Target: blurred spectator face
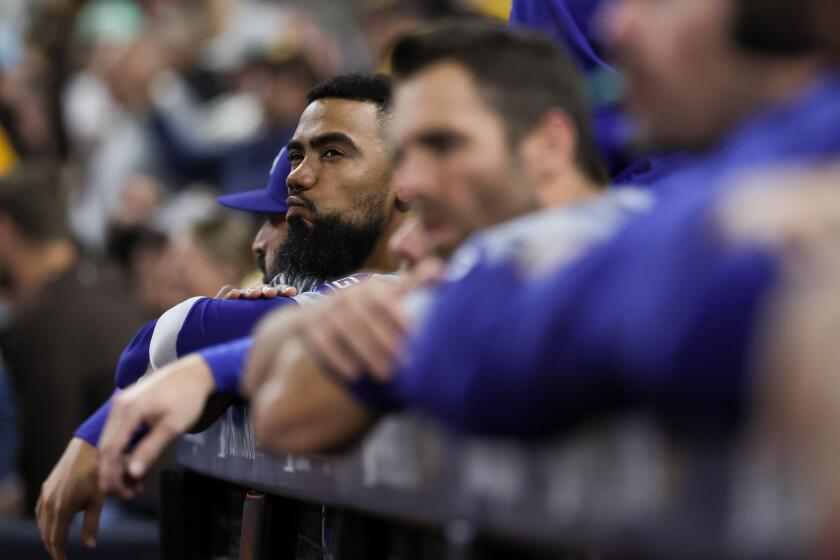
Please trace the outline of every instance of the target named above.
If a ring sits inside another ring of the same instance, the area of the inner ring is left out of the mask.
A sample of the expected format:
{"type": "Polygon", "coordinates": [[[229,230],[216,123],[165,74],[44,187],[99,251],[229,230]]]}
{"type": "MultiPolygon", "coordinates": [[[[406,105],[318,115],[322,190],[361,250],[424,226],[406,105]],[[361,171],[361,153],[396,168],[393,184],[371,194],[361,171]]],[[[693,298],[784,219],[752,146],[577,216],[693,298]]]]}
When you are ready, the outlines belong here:
{"type": "Polygon", "coordinates": [[[255,66],[245,70],[242,75],[240,85],[242,90],[251,95],[260,103],[267,118],[272,124],[284,124],[295,121],[306,106],[306,93],[313,84],[309,82],[301,81],[293,72],[274,71],[265,66],[255,66]]]}
{"type": "Polygon", "coordinates": [[[306,106],[306,92],[315,84],[301,81],[294,74],[281,72],[271,75],[267,96],[264,100],[264,104],[271,119],[276,122],[283,123],[294,122],[306,106]]]}
{"type": "Polygon", "coordinates": [[[180,266],[171,243],[164,239],[158,244],[146,244],[133,250],[129,264],[129,271],[132,285],[139,301],[146,307],[151,315],[157,316],[195,294],[189,293],[180,274],[180,266]]]}
{"type": "Polygon", "coordinates": [[[148,175],[138,173],[129,178],[121,190],[119,201],[111,220],[113,224],[123,228],[130,227],[144,226],[150,224],[155,213],[161,205],[166,190],[155,178],[148,175]]]}
{"type": "Polygon", "coordinates": [[[250,223],[240,216],[230,216],[223,214],[218,216],[197,222],[187,231],[175,234],[172,240],[170,257],[187,297],[199,295],[211,297],[217,293],[220,287],[227,285],[239,285],[245,276],[253,270],[253,262],[249,254],[253,231],[250,223]]]}
{"type": "Polygon", "coordinates": [[[605,33],[627,78],[627,97],[630,107],[638,118],[648,140],[655,146],[671,148],[702,148],[714,139],[741,109],[741,101],[755,85],[751,80],[745,54],[738,52],[730,37],[732,0],[618,0],[609,4],[601,16],[605,33]]]}
{"type": "Polygon", "coordinates": [[[384,67],[387,62],[390,51],[399,37],[417,28],[422,21],[419,15],[413,10],[413,6],[406,5],[392,8],[374,9],[365,14],[361,22],[361,30],[373,56],[374,61],[377,67],[384,67]]]}
{"type": "Polygon", "coordinates": [[[263,282],[268,283],[273,279],[274,273],[278,268],[276,261],[278,249],[286,240],[288,233],[288,227],[285,214],[281,213],[273,213],[267,215],[252,244],[252,251],[256,258],[259,269],[263,276],[263,282]]]}
{"type": "Polygon", "coordinates": [[[125,108],[143,107],[148,103],[149,91],[149,85],[156,74],[166,66],[165,57],[159,46],[151,38],[143,37],[124,47],[117,47],[115,53],[105,71],[106,80],[113,99],[125,108]]]}
{"type": "Polygon", "coordinates": [[[219,290],[221,286],[239,284],[244,275],[239,274],[235,267],[226,265],[212,258],[192,233],[188,233],[176,237],[172,243],[171,263],[180,269],[179,280],[183,288],[183,292],[186,297],[199,296],[213,297],[219,290]]]}
{"type": "Polygon", "coordinates": [[[273,50],[269,49],[246,65],[241,75],[239,84],[241,89],[255,98],[261,105],[268,120],[271,124],[287,126],[291,123],[296,123],[307,104],[307,92],[321,80],[309,60],[298,54],[284,52],[283,47],[279,46],[273,50]]]}
{"type": "Polygon", "coordinates": [[[522,187],[530,181],[521,164],[517,149],[512,149],[502,118],[489,107],[480,94],[473,79],[463,67],[450,61],[433,65],[404,82],[397,90],[394,124],[395,136],[402,152],[397,177],[400,188],[415,204],[420,214],[427,243],[441,255],[448,255],[472,232],[482,227],[534,210],[537,206],[533,188],[522,187]]]}

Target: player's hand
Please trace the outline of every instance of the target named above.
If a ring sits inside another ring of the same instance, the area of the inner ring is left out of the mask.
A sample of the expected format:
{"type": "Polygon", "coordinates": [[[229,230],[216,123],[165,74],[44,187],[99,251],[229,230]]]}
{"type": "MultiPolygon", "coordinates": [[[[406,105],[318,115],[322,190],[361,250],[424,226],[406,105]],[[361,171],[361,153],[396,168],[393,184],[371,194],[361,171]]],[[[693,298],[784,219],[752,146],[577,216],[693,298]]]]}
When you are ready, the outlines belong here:
{"type": "Polygon", "coordinates": [[[229,300],[244,299],[248,300],[263,299],[273,299],[280,296],[287,297],[294,297],[297,293],[297,289],[289,285],[283,285],[273,286],[265,284],[259,284],[246,289],[242,289],[229,285],[224,286],[216,296],[216,299],[229,300]]]}
{"type": "Polygon", "coordinates": [[[210,369],[201,357],[194,354],[167,365],[154,375],[147,377],[115,397],[100,443],[99,487],[104,492],[114,491],[124,498],[133,498],[136,493],[135,482],[144,475],[170,441],[183,433],[198,420],[208,398],[213,392],[215,385],[210,369]],[[133,436],[142,426],[147,426],[149,431],[130,452],[125,451],[133,436]]]}
{"type": "Polygon", "coordinates": [[[44,543],[51,557],[55,560],[62,560],[66,558],[66,549],[69,527],[77,511],[84,511],[84,518],[81,532],[82,540],[87,547],[95,547],[100,515],[104,500],[104,494],[99,488],[97,479],[99,456],[97,449],[80,438],[73,438],[41,488],[41,493],[36,506],[37,523],[44,543]]]}
{"type": "Polygon", "coordinates": [[[402,354],[402,341],[409,329],[408,322],[400,306],[400,296],[404,288],[398,284],[390,282],[369,281],[358,286],[344,290],[333,296],[322,306],[315,309],[302,320],[297,328],[296,333],[308,347],[314,359],[328,370],[350,381],[358,380],[362,374],[368,373],[378,380],[385,381],[389,379],[395,364],[402,354]]]}
{"type": "Polygon", "coordinates": [[[271,366],[272,372],[251,399],[251,409],[255,436],[259,446],[277,452],[298,453],[314,453],[336,448],[347,444],[363,433],[375,419],[375,415],[330,378],[313,362],[305,345],[297,337],[292,337],[274,353],[275,357],[271,366]]]}

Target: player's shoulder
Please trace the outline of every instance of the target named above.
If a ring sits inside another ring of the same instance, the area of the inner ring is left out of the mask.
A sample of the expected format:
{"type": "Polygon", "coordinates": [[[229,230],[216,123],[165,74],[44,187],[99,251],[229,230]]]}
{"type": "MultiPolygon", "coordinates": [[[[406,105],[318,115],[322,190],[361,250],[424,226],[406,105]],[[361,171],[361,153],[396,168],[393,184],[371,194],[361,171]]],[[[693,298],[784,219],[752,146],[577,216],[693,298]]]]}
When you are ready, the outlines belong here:
{"type": "Polygon", "coordinates": [[[317,303],[323,300],[323,298],[335,293],[371,280],[396,281],[399,277],[398,273],[381,274],[377,273],[360,272],[336,280],[323,283],[316,286],[310,291],[305,292],[296,296],[292,299],[297,303],[304,306],[317,303]]]}

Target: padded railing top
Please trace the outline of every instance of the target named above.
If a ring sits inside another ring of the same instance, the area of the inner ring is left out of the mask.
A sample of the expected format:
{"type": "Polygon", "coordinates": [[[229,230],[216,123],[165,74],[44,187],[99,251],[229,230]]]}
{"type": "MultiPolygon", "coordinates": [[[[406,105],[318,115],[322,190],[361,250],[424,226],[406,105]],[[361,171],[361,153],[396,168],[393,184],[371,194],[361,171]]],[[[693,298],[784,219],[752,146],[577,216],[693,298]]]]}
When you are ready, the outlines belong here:
{"type": "Polygon", "coordinates": [[[273,494],[369,512],[402,521],[510,537],[541,545],[591,549],[633,551],[652,558],[795,558],[810,529],[802,507],[793,507],[791,489],[797,486],[789,473],[764,456],[737,451],[724,445],[674,443],[645,418],[624,418],[551,442],[525,444],[517,441],[472,438],[446,432],[433,424],[413,416],[385,417],[361,443],[347,452],[328,456],[271,456],[256,449],[246,410],[235,405],[206,432],[184,437],[178,446],[179,463],[201,473],[273,494]]]}

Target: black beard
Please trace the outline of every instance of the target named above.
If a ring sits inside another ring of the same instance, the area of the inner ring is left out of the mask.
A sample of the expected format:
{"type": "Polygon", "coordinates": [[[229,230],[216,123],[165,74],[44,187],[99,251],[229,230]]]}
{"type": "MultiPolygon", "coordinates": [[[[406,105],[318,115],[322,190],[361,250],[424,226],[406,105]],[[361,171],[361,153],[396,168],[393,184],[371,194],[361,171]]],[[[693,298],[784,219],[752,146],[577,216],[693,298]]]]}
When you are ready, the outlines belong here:
{"type": "Polygon", "coordinates": [[[312,227],[307,227],[302,220],[294,217],[288,221],[288,238],[278,250],[274,263],[273,277],[283,273],[284,282],[295,286],[308,284],[313,281],[318,284],[344,277],[357,272],[368,258],[382,233],[384,212],[371,209],[365,222],[361,224],[346,223],[337,215],[316,216],[311,219],[312,227]]]}
{"type": "Polygon", "coordinates": [[[271,275],[271,271],[267,270],[266,265],[265,259],[265,255],[263,252],[259,252],[256,257],[256,262],[258,269],[262,275],[262,280],[264,284],[269,284],[274,276],[271,275]]]}

